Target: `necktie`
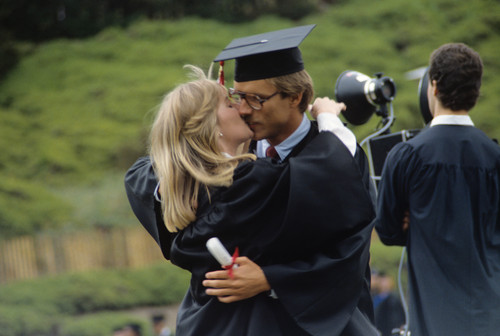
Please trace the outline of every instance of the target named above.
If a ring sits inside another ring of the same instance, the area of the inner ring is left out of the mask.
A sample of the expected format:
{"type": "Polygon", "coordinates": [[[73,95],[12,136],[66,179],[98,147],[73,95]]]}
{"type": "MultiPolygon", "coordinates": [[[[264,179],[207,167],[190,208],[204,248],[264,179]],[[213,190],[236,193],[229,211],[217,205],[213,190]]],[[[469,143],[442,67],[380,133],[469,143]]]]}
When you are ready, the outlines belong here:
{"type": "Polygon", "coordinates": [[[270,157],[275,159],[279,159],[279,156],[274,146],[269,146],[266,150],[266,157],[270,157]]]}

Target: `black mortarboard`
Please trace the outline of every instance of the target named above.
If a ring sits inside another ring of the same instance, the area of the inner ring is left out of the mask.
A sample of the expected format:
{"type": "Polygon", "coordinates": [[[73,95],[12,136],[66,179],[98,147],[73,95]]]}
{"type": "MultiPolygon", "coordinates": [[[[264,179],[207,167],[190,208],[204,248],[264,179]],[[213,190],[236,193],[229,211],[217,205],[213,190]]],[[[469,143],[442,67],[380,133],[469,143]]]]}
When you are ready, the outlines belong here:
{"type": "Polygon", "coordinates": [[[311,25],[301,26],[292,28],[269,32],[252,36],[234,39],[214,60],[216,62],[235,59],[235,64],[234,79],[238,82],[242,82],[275,77],[290,74],[303,70],[304,66],[301,53],[298,47],[300,44],[316,25],[311,25]]]}

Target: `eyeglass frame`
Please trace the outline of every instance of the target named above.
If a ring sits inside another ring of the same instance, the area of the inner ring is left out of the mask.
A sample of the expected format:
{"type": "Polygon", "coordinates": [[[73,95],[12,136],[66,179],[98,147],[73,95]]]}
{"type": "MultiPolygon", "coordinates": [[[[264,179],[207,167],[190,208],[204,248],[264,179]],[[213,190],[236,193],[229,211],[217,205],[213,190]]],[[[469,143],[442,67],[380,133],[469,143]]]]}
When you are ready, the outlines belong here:
{"type": "Polygon", "coordinates": [[[265,98],[260,97],[260,96],[255,94],[238,91],[233,88],[229,88],[227,92],[228,92],[228,97],[231,102],[235,104],[241,104],[241,100],[239,103],[233,101],[232,95],[238,95],[243,99],[244,99],[249,106],[254,110],[261,110],[263,107],[263,103],[264,103],[270,99],[278,94],[282,93],[282,91],[277,91],[269,96],[265,98]],[[247,100],[247,96],[252,96],[260,105],[259,107],[255,107],[247,100]]]}

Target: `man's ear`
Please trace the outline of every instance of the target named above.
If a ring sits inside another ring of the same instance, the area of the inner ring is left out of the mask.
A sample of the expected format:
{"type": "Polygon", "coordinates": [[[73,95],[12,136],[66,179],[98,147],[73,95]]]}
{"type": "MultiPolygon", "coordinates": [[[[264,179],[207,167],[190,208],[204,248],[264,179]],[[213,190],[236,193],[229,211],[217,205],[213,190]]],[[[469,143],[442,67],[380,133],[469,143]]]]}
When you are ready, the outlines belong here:
{"type": "Polygon", "coordinates": [[[291,99],[290,100],[291,107],[296,107],[300,104],[301,100],[302,102],[303,92],[299,92],[301,93],[295,94],[290,96],[291,99]]]}
{"type": "Polygon", "coordinates": [[[437,82],[436,80],[432,80],[431,84],[432,86],[432,94],[435,96],[437,96],[439,92],[437,86],[437,82]]]}

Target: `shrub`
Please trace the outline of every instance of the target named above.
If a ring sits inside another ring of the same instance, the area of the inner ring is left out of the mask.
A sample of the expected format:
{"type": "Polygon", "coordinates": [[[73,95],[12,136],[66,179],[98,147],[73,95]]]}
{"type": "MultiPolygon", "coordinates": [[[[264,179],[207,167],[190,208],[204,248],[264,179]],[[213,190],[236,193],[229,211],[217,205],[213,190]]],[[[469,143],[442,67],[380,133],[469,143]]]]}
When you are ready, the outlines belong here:
{"type": "Polygon", "coordinates": [[[156,306],[173,304],[181,301],[189,284],[189,273],[167,262],[160,263],[143,269],[131,270],[110,270],[76,273],[25,281],[3,285],[0,289],[0,307],[9,306],[30,306],[46,314],[66,314],[73,315],[110,310],[119,310],[139,306],[156,306]]]}
{"type": "Polygon", "coordinates": [[[100,314],[93,314],[76,318],[72,317],[65,317],[61,319],[58,325],[58,335],[65,336],[107,336],[112,335],[113,330],[132,324],[136,324],[140,326],[143,335],[153,335],[150,324],[148,320],[136,317],[123,313],[102,313],[100,314]]]}
{"type": "Polygon", "coordinates": [[[110,270],[69,274],[5,284],[0,287],[0,336],[110,336],[113,329],[132,323],[140,324],[145,335],[151,334],[149,322],[125,312],[117,311],[142,306],[163,306],[180,302],[189,284],[189,273],[167,262],[163,262],[142,269],[130,270],[110,270]]]}
{"type": "Polygon", "coordinates": [[[0,173],[0,230],[2,239],[29,234],[49,228],[54,229],[56,224],[60,225],[69,219],[70,205],[37,182],[32,182],[21,179],[10,177],[0,173]]]}
{"type": "Polygon", "coordinates": [[[26,306],[8,306],[0,305],[0,336],[25,336],[29,335],[46,336],[53,336],[56,325],[56,318],[52,315],[45,315],[34,309],[26,306]]]}

